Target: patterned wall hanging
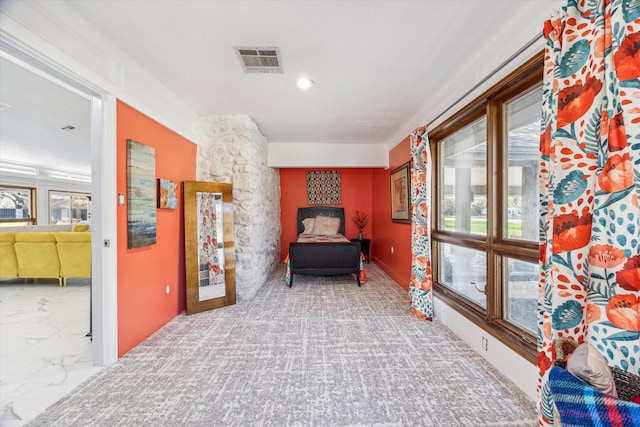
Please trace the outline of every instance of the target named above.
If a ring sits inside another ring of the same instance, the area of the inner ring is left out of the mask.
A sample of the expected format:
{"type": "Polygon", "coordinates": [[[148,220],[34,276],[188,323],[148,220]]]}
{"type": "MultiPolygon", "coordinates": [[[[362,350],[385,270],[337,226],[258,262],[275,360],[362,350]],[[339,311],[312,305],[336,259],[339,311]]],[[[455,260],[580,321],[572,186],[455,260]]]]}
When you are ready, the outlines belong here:
{"type": "Polygon", "coordinates": [[[328,171],[307,171],[307,205],[336,205],[341,204],[341,172],[338,170],[332,170],[328,171]]]}

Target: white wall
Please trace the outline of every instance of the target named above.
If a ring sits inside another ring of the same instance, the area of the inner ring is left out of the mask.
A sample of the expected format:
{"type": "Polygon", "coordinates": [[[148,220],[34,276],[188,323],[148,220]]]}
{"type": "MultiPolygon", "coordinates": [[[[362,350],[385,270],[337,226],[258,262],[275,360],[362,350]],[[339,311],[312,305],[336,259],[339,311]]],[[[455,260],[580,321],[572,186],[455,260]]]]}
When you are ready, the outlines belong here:
{"type": "Polygon", "coordinates": [[[274,167],[388,167],[388,151],[386,145],[382,144],[340,144],[286,143],[270,143],[268,151],[268,166],[274,167]]]}
{"type": "Polygon", "coordinates": [[[469,320],[435,297],[434,301],[434,318],[443,323],[471,347],[514,383],[533,400],[537,401],[537,391],[538,369],[536,365],[528,361],[469,320]]]}

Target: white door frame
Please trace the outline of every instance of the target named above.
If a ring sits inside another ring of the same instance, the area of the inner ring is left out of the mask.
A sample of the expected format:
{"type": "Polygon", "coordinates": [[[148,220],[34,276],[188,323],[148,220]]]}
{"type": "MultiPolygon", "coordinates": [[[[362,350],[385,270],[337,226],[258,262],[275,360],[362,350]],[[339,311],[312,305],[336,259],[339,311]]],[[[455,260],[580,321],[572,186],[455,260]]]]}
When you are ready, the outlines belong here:
{"type": "Polygon", "coordinates": [[[117,331],[117,264],[116,167],[116,97],[108,93],[44,56],[15,41],[11,43],[5,40],[0,40],[0,51],[19,60],[40,71],[42,75],[54,81],[73,88],[91,97],[92,207],[91,229],[92,233],[92,278],[91,282],[92,304],[92,363],[97,366],[105,366],[116,362],[118,358],[117,331]]]}

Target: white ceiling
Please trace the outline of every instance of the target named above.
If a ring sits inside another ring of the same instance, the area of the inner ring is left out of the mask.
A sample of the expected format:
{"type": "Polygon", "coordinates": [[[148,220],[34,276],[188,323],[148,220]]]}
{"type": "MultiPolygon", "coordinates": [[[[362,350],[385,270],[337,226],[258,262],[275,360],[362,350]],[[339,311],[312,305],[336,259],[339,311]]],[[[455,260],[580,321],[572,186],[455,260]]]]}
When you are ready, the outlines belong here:
{"type": "Polygon", "coordinates": [[[0,161],[39,166],[52,166],[59,170],[84,174],[90,174],[91,169],[90,120],[91,111],[89,99],[65,87],[24,64],[17,63],[0,56],[0,102],[10,106],[0,112],[0,161]],[[74,130],[62,130],[67,126],[74,126],[74,130]]]}
{"type": "MultiPolygon", "coordinates": [[[[252,118],[270,143],[361,143],[395,145],[420,123],[431,121],[474,84],[541,31],[543,22],[562,1],[556,0],[510,0],[334,1],[93,0],[68,0],[75,10],[201,116],[245,113],[252,118]],[[280,48],[283,70],[281,74],[250,74],[244,72],[233,46],[272,46],[280,48]],[[308,91],[299,90],[294,83],[301,74],[309,77],[317,83],[308,91]]],[[[89,101],[75,94],[62,91],[2,60],[0,71],[0,101],[14,106],[0,113],[0,154],[3,159],[27,161],[27,154],[40,154],[31,162],[56,162],[70,170],[86,170],[90,157],[78,158],[76,151],[88,151],[89,101]],[[86,138],[86,150],[68,149],[66,143],[79,144],[78,138],[86,138]],[[79,127],[75,133],[60,131],[67,123],[79,127]]]]}

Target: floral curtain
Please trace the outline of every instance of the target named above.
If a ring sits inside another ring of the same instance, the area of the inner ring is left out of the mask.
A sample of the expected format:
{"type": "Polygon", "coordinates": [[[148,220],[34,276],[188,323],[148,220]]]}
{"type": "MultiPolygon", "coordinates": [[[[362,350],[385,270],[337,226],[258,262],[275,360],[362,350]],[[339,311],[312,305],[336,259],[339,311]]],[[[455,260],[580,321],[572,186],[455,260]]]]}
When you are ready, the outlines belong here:
{"type": "Polygon", "coordinates": [[[430,240],[430,214],[429,209],[431,181],[431,161],[426,127],[420,127],[413,132],[410,137],[411,147],[411,166],[410,170],[411,180],[411,221],[412,237],[411,246],[412,250],[411,273],[409,288],[409,295],[413,311],[417,317],[427,320],[431,320],[433,316],[431,263],[430,240]]]}
{"type": "Polygon", "coordinates": [[[540,191],[541,212],[540,231],[540,260],[542,272],[540,280],[538,358],[540,373],[540,425],[551,425],[553,416],[546,375],[562,348],[559,344],[589,342],[601,352],[608,364],[640,375],[640,210],[638,201],[640,194],[640,2],[628,0],[578,1],[570,0],[560,13],[545,23],[545,55],[541,146],[540,191]]]}

